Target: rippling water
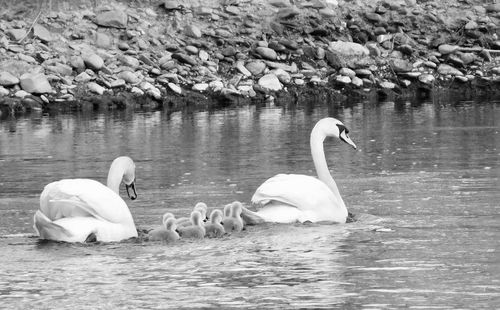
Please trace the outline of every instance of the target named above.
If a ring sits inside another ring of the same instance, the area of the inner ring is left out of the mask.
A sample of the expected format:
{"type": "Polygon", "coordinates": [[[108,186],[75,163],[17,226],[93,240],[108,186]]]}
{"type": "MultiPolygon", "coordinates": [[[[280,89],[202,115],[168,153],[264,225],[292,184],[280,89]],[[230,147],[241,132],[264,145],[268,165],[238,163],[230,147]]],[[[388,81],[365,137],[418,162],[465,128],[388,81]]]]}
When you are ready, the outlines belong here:
{"type": "Polygon", "coordinates": [[[340,108],[307,104],[286,107],[256,106],[203,112],[186,110],[172,113],[164,111],[114,111],[92,114],[33,115],[0,120],[0,308],[66,308],[90,309],[189,308],[313,308],[372,309],[412,308],[433,309],[465,308],[486,309],[500,305],[500,102],[439,102],[360,103],[340,108]],[[58,179],[72,177],[90,177],[104,182],[110,162],[118,155],[130,155],[136,162],[139,199],[127,202],[139,228],[149,229],[159,225],[161,215],[167,210],[185,216],[196,202],[205,201],[211,209],[235,200],[248,202],[255,188],[267,178],[279,172],[314,173],[307,142],[310,131],[316,120],[329,115],[343,119],[360,151],[356,151],[333,140],[326,140],[325,149],[331,170],[350,211],[360,216],[358,222],[342,225],[260,225],[220,239],[184,240],[172,245],[139,241],[105,244],[77,245],[42,242],[33,236],[32,217],[38,206],[38,196],[45,184],[58,179]]]}

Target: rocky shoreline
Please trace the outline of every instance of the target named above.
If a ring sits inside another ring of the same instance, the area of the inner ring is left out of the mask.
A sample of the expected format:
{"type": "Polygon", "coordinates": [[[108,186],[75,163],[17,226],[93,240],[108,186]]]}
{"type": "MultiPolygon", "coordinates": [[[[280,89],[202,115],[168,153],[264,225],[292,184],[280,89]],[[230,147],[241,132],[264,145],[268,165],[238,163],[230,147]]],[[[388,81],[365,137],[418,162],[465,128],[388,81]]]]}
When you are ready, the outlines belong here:
{"type": "Polygon", "coordinates": [[[361,95],[376,91],[389,95],[451,87],[495,93],[500,89],[500,42],[499,38],[500,3],[480,1],[418,1],[414,0],[378,1],[295,0],[245,1],[226,0],[194,1],[165,0],[161,2],[153,1],[113,1],[99,7],[92,7],[91,3],[72,1],[45,2],[39,7],[30,7],[26,0],[11,6],[0,15],[0,114],[53,109],[82,109],[86,105],[93,107],[124,107],[135,104],[161,106],[190,104],[210,106],[278,99],[294,100],[313,91],[325,91],[342,95],[361,95]]]}

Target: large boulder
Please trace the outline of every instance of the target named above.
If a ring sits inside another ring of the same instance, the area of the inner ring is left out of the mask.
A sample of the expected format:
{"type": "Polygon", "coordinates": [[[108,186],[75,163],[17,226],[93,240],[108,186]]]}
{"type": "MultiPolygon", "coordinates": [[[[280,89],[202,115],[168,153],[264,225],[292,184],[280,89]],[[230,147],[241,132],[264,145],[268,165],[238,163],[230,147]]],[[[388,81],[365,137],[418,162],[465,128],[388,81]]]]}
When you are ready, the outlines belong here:
{"type": "Polygon", "coordinates": [[[7,71],[0,71],[0,86],[11,86],[15,85],[19,83],[19,79],[7,71]]]}
{"type": "Polygon", "coordinates": [[[23,90],[30,93],[39,94],[48,93],[52,92],[51,86],[47,78],[44,74],[40,73],[26,73],[21,76],[20,81],[21,86],[23,90]]]}
{"type": "Polygon", "coordinates": [[[112,11],[107,11],[101,12],[96,16],[95,23],[100,26],[106,27],[121,28],[126,28],[128,23],[128,15],[124,11],[118,10],[110,10],[112,11]]]}

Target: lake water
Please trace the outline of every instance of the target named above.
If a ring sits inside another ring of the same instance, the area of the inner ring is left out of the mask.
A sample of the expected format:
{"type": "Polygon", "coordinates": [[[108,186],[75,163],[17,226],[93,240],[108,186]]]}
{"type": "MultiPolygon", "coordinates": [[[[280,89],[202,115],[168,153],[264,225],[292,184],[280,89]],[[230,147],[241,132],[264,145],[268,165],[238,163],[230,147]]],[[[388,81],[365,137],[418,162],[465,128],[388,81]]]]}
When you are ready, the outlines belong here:
{"type": "Polygon", "coordinates": [[[33,113],[22,118],[4,117],[0,122],[0,308],[35,309],[253,308],[398,309],[488,309],[498,307],[500,298],[500,101],[446,101],[434,99],[422,102],[361,102],[337,108],[324,104],[303,103],[286,106],[261,105],[209,111],[184,110],[179,112],[132,110],[49,115],[33,113]],[[138,197],[135,201],[126,200],[139,229],[149,229],[160,225],[160,216],[168,210],[179,216],[187,215],[196,202],[205,201],[211,209],[235,200],[248,203],[254,190],[267,178],[279,172],[314,174],[308,143],[310,131],[316,121],[327,116],[335,116],[346,124],[358,150],[330,139],[324,142],[328,162],[349,210],[359,216],[359,221],[342,225],[286,225],[270,224],[248,227],[245,231],[218,239],[179,242],[171,245],[136,240],[118,243],[81,245],[40,242],[33,234],[32,217],[38,206],[38,197],[45,184],[62,178],[87,177],[105,182],[109,164],[117,155],[129,155],[136,161],[138,197]]]}

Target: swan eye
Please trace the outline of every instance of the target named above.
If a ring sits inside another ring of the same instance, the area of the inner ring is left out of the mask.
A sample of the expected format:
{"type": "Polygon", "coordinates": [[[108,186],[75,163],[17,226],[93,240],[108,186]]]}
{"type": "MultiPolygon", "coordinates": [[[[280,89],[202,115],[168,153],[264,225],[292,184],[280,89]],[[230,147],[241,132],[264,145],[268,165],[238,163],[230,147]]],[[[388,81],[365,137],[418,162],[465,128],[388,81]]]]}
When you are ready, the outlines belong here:
{"type": "Polygon", "coordinates": [[[341,132],[345,132],[345,134],[349,133],[349,131],[345,126],[341,124],[337,124],[337,126],[339,130],[339,136],[343,133],[341,132]]]}

